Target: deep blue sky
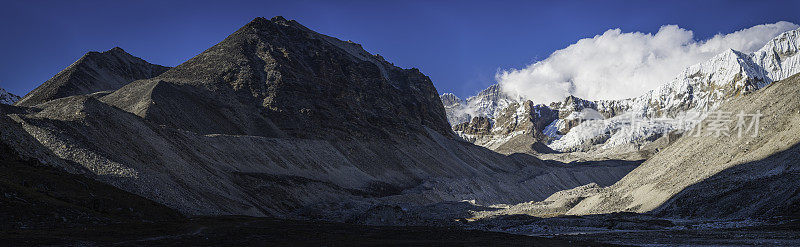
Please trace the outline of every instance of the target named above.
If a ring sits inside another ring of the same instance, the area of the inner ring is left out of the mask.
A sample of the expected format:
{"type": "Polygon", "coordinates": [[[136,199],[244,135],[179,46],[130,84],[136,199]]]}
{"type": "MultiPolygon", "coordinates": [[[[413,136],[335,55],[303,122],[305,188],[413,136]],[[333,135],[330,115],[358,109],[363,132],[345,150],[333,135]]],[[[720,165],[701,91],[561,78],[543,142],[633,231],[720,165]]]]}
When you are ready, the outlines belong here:
{"type": "Polygon", "coordinates": [[[205,50],[257,16],[271,17],[277,15],[285,16],[321,33],[362,44],[369,52],[380,54],[388,60],[404,68],[416,67],[431,77],[440,93],[452,92],[462,97],[471,95],[491,84],[498,69],[521,68],[581,39],[594,36],[612,28],[621,28],[623,32],[656,32],[661,25],[675,24],[695,32],[695,37],[703,39],[718,33],[727,33],[755,25],[783,20],[800,24],[800,2],[736,1],[578,1],[553,4],[549,1],[537,2],[494,1],[478,2],[452,1],[256,1],[115,1],[2,1],[0,11],[0,87],[22,96],[89,51],[100,51],[119,46],[134,55],[157,64],[174,66],[205,50]]]}

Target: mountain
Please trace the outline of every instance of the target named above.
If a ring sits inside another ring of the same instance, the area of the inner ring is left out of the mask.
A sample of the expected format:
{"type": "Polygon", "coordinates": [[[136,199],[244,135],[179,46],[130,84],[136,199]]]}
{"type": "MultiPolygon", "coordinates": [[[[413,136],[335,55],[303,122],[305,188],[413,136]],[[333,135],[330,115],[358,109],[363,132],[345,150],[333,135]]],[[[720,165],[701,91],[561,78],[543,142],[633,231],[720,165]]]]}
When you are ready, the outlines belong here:
{"type": "MultiPolygon", "coordinates": [[[[184,245],[204,243],[235,243],[245,245],[257,245],[281,243],[288,245],[317,245],[323,243],[362,244],[366,241],[375,241],[399,243],[430,243],[455,242],[473,245],[495,244],[499,242],[557,245],[575,245],[577,241],[554,240],[516,235],[436,227],[420,227],[410,228],[371,226],[304,220],[285,220],[237,216],[201,217],[187,217],[172,209],[147,199],[103,183],[81,174],[72,174],[32,159],[23,158],[4,141],[0,141],[0,228],[0,239],[26,245],[114,245],[131,243],[153,245],[184,245]]],[[[0,133],[11,134],[6,127],[15,125],[7,123],[8,118],[0,116],[0,133]]],[[[27,138],[21,134],[14,141],[27,138]]]]}
{"type": "MultiPolygon", "coordinates": [[[[262,119],[249,119],[246,117],[266,114],[280,131],[291,136],[304,137],[338,137],[358,135],[365,132],[378,133],[386,129],[412,129],[417,132],[424,132],[423,125],[446,136],[451,134],[438,95],[429,78],[415,69],[401,69],[392,65],[379,56],[367,53],[358,44],[343,41],[314,32],[296,22],[278,18],[271,21],[261,18],[246,25],[203,53],[151,80],[134,84],[108,97],[117,100],[121,94],[142,93],[141,89],[152,87],[203,88],[191,94],[218,100],[219,104],[248,110],[235,113],[236,123],[228,122],[232,126],[245,125],[236,130],[212,130],[217,133],[262,135],[242,130],[257,125],[262,119]]],[[[202,133],[210,131],[193,127],[199,116],[215,117],[219,114],[212,109],[196,114],[181,115],[181,120],[170,114],[162,114],[157,109],[168,111],[163,104],[152,104],[135,110],[129,109],[130,103],[144,106],[147,102],[125,102],[129,105],[113,104],[156,122],[202,133]]],[[[142,98],[155,99],[158,90],[141,94],[142,98]]],[[[276,136],[273,129],[263,133],[264,136],[276,136]]],[[[204,126],[213,126],[218,123],[211,123],[204,126]]]]}
{"type": "MultiPolygon", "coordinates": [[[[733,136],[716,138],[712,136],[700,137],[689,136],[680,139],[672,145],[659,153],[616,184],[605,189],[600,194],[590,197],[570,210],[568,214],[578,214],[621,211],[647,212],[652,211],[658,214],[682,216],[739,218],[746,217],[800,216],[800,197],[797,190],[798,160],[796,156],[800,142],[798,118],[800,114],[796,109],[800,108],[800,74],[774,83],[768,87],[746,96],[734,99],[719,106],[719,111],[751,114],[758,113],[762,114],[757,133],[751,131],[738,138],[736,128],[738,120],[731,124],[733,136]]],[[[714,119],[705,119],[700,128],[709,129],[714,119]]],[[[753,120],[746,119],[748,125],[753,120]]]]}
{"type": "Polygon", "coordinates": [[[522,101],[521,97],[516,97],[504,92],[499,84],[494,84],[479,92],[477,95],[467,98],[467,105],[472,109],[479,114],[484,115],[490,118],[493,118],[497,116],[508,106],[513,103],[522,101]]]}
{"type": "Polygon", "coordinates": [[[72,173],[85,174],[95,179],[170,207],[188,215],[240,215],[322,219],[336,221],[420,224],[432,218],[452,223],[448,215],[469,207],[457,207],[446,213],[430,213],[424,205],[474,200],[484,203],[518,202],[545,197],[553,192],[593,182],[608,186],[634,168],[637,164],[588,164],[577,166],[542,161],[529,155],[502,155],[460,140],[451,129],[438,93],[429,78],[415,69],[403,69],[363,50],[360,45],[319,34],[292,20],[276,17],[271,19],[257,18],[206,51],[155,77],[133,81],[108,94],[78,95],[51,100],[32,107],[18,106],[17,114],[3,115],[5,132],[0,137],[22,155],[72,173]],[[423,216],[407,216],[410,211],[427,211],[423,216]]]}
{"type": "Polygon", "coordinates": [[[503,153],[522,153],[532,151],[538,153],[554,151],[545,145],[561,137],[564,133],[588,119],[604,118],[601,113],[597,112],[598,106],[596,102],[569,96],[563,102],[554,102],[549,105],[537,105],[529,100],[519,100],[499,94],[499,87],[495,85],[484,91],[481,97],[475,96],[472,107],[468,105],[453,104],[448,110],[448,118],[457,117],[469,117],[469,114],[458,115],[453,113],[455,109],[465,112],[469,109],[477,109],[476,105],[483,105],[483,113],[477,113],[478,117],[474,117],[470,120],[453,126],[453,130],[462,138],[475,144],[503,153]],[[587,114],[586,110],[593,110],[596,114],[587,114]],[[588,115],[597,116],[592,118],[588,115]],[[491,98],[486,95],[493,95],[491,98]]]}
{"type": "Polygon", "coordinates": [[[465,104],[466,102],[451,93],[445,93],[439,96],[442,102],[444,107],[447,108],[465,104]]]}
{"type": "Polygon", "coordinates": [[[69,96],[87,94],[98,92],[118,89],[132,81],[140,79],[151,78],[164,72],[170,68],[149,63],[137,57],[132,56],[119,47],[116,47],[104,52],[88,52],[75,62],[23,97],[17,104],[21,106],[32,106],[55,99],[69,96]]]}
{"type": "MultiPolygon", "coordinates": [[[[552,142],[547,146],[561,152],[590,151],[635,152],[648,144],[673,131],[683,132],[704,118],[704,113],[713,110],[725,101],[751,93],[775,81],[800,72],[800,57],[798,53],[800,30],[791,30],[777,36],[755,52],[748,54],[733,50],[728,50],[706,61],[689,67],[672,80],[638,97],[629,99],[588,101],[571,96],[564,101],[550,104],[549,108],[559,111],[559,118],[550,124],[543,132],[552,138],[552,142]],[[571,113],[586,109],[597,111],[605,119],[582,119],[571,113]]],[[[497,147],[496,143],[505,141],[509,136],[493,136],[491,141],[483,141],[475,144],[482,145],[493,143],[489,148],[497,147]]]]}
{"type": "Polygon", "coordinates": [[[9,105],[13,104],[20,99],[20,97],[10,93],[5,90],[6,89],[0,88],[0,104],[5,104],[9,105]]]}
{"type": "MultiPolygon", "coordinates": [[[[595,185],[585,186],[557,193],[544,201],[520,206],[529,213],[535,215],[565,214],[570,215],[604,214],[622,212],[648,213],[663,217],[672,218],[730,219],[800,217],[800,197],[798,193],[799,161],[797,155],[800,150],[800,97],[800,73],[788,78],[772,83],[765,88],[723,103],[717,110],[723,112],[757,114],[762,116],[748,115],[741,128],[743,134],[739,137],[739,119],[734,115],[727,135],[716,136],[711,132],[716,119],[706,119],[692,131],[700,131],[701,135],[685,135],[645,162],[612,186],[604,187],[595,185]],[[753,122],[754,118],[759,118],[758,125],[753,122]]],[[[506,213],[522,212],[518,209],[506,213]]]]}

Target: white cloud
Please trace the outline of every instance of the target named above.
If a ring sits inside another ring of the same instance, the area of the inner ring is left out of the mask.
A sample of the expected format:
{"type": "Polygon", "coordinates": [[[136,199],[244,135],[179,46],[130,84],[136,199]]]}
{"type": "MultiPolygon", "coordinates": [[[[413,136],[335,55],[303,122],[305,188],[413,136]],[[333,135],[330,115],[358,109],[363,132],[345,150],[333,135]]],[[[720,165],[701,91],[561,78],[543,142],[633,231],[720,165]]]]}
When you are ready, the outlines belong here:
{"type": "Polygon", "coordinates": [[[687,67],[706,60],[728,49],[750,53],[762,47],[768,41],[780,33],[800,27],[790,22],[776,22],[778,23],[760,25],[728,34],[718,34],[709,39],[699,41],[694,39],[693,32],[674,25],[662,26],[656,34],[649,34],[638,32],[624,33],[619,29],[612,29],[594,37],[582,39],[566,48],[554,52],[546,59],[530,65],[522,69],[512,69],[499,72],[496,77],[506,93],[523,95],[537,103],[548,103],[562,100],[569,94],[592,100],[629,98],[638,96],[672,79],[687,67]]]}

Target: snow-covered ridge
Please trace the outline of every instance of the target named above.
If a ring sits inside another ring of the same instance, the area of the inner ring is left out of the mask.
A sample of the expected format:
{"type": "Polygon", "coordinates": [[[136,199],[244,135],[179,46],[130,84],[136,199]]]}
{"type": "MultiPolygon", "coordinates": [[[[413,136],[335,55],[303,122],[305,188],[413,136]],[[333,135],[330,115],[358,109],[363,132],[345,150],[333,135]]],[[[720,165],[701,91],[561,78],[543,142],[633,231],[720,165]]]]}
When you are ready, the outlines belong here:
{"type": "Polygon", "coordinates": [[[461,123],[470,121],[474,117],[486,117],[493,119],[497,116],[507,107],[513,103],[519,103],[525,101],[520,97],[515,97],[503,92],[499,84],[494,84],[475,95],[463,100],[450,93],[441,94],[440,97],[447,113],[448,120],[452,127],[461,123]]]}
{"type": "Polygon", "coordinates": [[[604,106],[612,104],[628,108],[648,117],[672,116],[688,110],[707,110],[712,108],[722,100],[735,96],[748,93],[761,88],[774,81],[783,79],[800,72],[800,56],[796,56],[798,52],[800,29],[785,32],[769,41],[764,47],[750,54],[746,54],[730,49],[718,55],[707,61],[689,67],[671,81],[637,98],[618,101],[605,101],[598,104],[604,106]]]}
{"type": "Polygon", "coordinates": [[[796,56],[800,48],[800,42],[798,36],[800,36],[800,29],[784,32],[772,40],[763,47],[752,54],[752,60],[759,65],[768,73],[768,77],[777,80],[776,78],[783,79],[800,72],[800,56],[796,56]]]}
{"type": "Polygon", "coordinates": [[[0,88],[0,104],[9,104],[9,105],[13,104],[20,99],[20,97],[10,93],[5,90],[6,89],[0,88]]]}
{"type": "Polygon", "coordinates": [[[475,96],[470,97],[466,100],[469,107],[474,109],[477,114],[482,114],[490,118],[498,116],[501,111],[512,103],[517,103],[525,100],[517,96],[512,96],[504,92],[499,84],[494,84],[479,93],[475,96]]]}
{"type": "Polygon", "coordinates": [[[689,67],[673,80],[637,98],[620,101],[617,105],[627,107],[626,111],[649,118],[660,117],[673,117],[689,110],[704,111],[711,109],[721,101],[731,97],[751,92],[771,83],[773,79],[769,77],[764,69],[753,61],[749,55],[733,50],[728,50],[705,62],[689,67]]]}

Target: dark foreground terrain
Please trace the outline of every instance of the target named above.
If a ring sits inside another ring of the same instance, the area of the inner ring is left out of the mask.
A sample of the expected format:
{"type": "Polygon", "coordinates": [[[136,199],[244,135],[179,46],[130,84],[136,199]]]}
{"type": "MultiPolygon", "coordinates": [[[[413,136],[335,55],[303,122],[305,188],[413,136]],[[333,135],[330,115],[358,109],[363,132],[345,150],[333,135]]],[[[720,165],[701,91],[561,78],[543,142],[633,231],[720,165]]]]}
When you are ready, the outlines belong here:
{"type": "Polygon", "coordinates": [[[589,241],[610,244],[620,244],[638,246],[794,246],[800,246],[800,220],[792,218],[779,217],[767,219],[740,219],[736,220],[704,219],[683,219],[659,217],[651,214],[623,213],[576,216],[564,216],[548,218],[541,218],[524,215],[516,215],[502,216],[470,222],[466,224],[466,228],[479,230],[500,231],[509,233],[578,241],[589,241]]]}
{"type": "Polygon", "coordinates": [[[605,246],[586,242],[534,237],[482,231],[472,231],[454,228],[366,226],[335,223],[312,222],[245,217],[202,217],[170,222],[113,224],[104,226],[92,226],[58,229],[17,229],[0,234],[0,242],[16,245],[61,245],[106,246],[112,245],[131,246],[135,245],[154,246],[166,245],[193,246],[215,245],[232,246],[295,246],[299,245],[320,246],[498,246],[605,246]]]}
{"type": "Polygon", "coordinates": [[[800,223],[794,222],[784,224],[768,226],[753,226],[729,229],[693,229],[622,231],[612,231],[593,233],[574,233],[567,236],[558,236],[576,240],[589,240],[607,243],[621,243],[639,246],[800,246],[800,223]]]}
{"type": "Polygon", "coordinates": [[[194,246],[201,245],[272,246],[276,245],[349,246],[423,245],[472,246],[502,245],[509,246],[599,246],[586,242],[554,239],[492,232],[436,227],[384,227],[322,222],[300,221],[250,217],[212,217],[188,218],[167,207],[84,176],[68,173],[33,160],[22,158],[4,143],[0,142],[0,245],[20,246],[65,245],[76,246],[143,245],[147,246],[170,245],[194,246]]]}

